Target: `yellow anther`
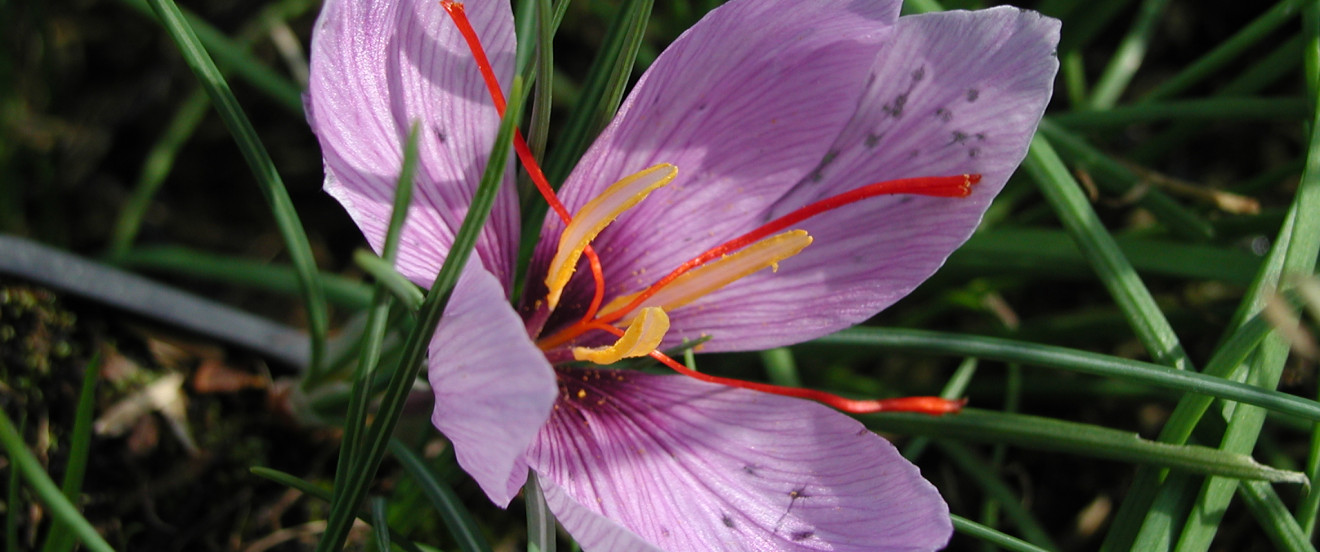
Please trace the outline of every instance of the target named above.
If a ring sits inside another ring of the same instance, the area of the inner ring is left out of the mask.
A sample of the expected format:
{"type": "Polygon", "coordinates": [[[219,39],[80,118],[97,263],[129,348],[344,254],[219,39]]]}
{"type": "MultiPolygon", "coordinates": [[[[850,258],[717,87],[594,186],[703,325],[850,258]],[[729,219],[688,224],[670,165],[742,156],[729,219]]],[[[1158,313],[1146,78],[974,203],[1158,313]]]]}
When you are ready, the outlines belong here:
{"type": "Polygon", "coordinates": [[[668,316],[661,308],[644,308],[629,325],[622,337],[612,346],[595,348],[577,347],[571,349],[575,360],[584,360],[603,365],[611,364],[625,358],[647,356],[659,346],[670,326],[668,316]]]}
{"type": "MultiPolygon", "coordinates": [[[[767,267],[777,271],[777,263],[798,254],[814,240],[805,230],[793,230],[758,241],[736,252],[686,272],[659,290],[640,305],[642,309],[658,306],[668,311],[672,311],[733,282],[767,267]]],[[[600,310],[607,316],[631,302],[639,294],[631,294],[613,300],[600,310]]],[[[625,323],[632,319],[630,315],[622,319],[625,323]]]]}
{"type": "Polygon", "coordinates": [[[550,264],[545,282],[548,289],[547,302],[550,309],[556,308],[563,290],[574,273],[577,263],[589,243],[607,226],[624,212],[644,199],[653,191],[671,182],[677,174],[677,168],[670,164],[659,164],[618,181],[580,209],[561,235],[556,253],[550,264]]]}

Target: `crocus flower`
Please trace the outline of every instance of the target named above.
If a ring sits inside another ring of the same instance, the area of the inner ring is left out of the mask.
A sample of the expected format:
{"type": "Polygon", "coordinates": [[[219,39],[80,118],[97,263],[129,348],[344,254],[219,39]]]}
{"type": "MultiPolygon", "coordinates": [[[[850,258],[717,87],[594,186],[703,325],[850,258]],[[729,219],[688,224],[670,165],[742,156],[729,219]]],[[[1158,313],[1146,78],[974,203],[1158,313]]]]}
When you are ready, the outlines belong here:
{"type": "MultiPolygon", "coordinates": [[[[798,343],[859,323],[895,302],[924,280],[972,233],[989,203],[1021,160],[1051,93],[1058,22],[1013,8],[898,17],[899,0],[734,0],[708,14],[657,58],[558,193],[565,212],[548,215],[520,297],[511,297],[521,213],[509,176],[430,346],[429,377],[437,399],[432,422],[451,441],[460,464],[497,505],[506,506],[533,470],[558,521],[587,550],[923,550],[943,547],[952,532],[947,506],[931,484],[887,442],[844,414],[815,402],[679,376],[662,376],[596,367],[704,337],[704,351],[752,350],[798,343]],[[880,194],[874,184],[909,178],[892,185],[880,194]]],[[[383,241],[404,144],[414,120],[421,124],[419,185],[402,238],[397,269],[422,287],[434,281],[487,162],[500,115],[458,26],[434,0],[327,0],[314,32],[308,114],[324,152],[327,191],[340,201],[375,248],[383,241]]],[[[497,82],[506,88],[513,78],[514,26],[508,2],[472,0],[465,8],[497,82]]]]}

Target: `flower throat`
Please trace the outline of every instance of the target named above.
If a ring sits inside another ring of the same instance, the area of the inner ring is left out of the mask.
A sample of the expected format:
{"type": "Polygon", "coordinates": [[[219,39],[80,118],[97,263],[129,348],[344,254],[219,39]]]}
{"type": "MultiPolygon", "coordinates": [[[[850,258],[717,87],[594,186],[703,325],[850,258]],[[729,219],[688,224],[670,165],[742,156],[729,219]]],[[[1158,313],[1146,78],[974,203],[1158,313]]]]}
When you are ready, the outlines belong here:
{"type": "MultiPolygon", "coordinates": [[[[686,261],[645,289],[604,303],[606,284],[600,259],[590,242],[619,216],[674,179],[679,168],[668,164],[656,165],[620,180],[583,206],[576,214],[570,214],[549,184],[520,131],[515,128],[514,149],[540,195],[565,225],[545,279],[547,294],[544,302],[538,301],[535,316],[546,316],[555,309],[579,262],[585,262],[594,284],[592,297],[581,319],[535,341],[552,362],[575,360],[607,365],[625,358],[648,356],[683,375],[712,383],[816,401],[848,413],[907,411],[939,415],[958,411],[967,401],[928,397],[912,397],[878,400],[855,400],[819,391],[725,378],[697,372],[657,350],[669,328],[667,310],[672,311],[726,285],[765,268],[777,269],[777,263],[802,251],[813,240],[805,231],[787,229],[809,218],[874,196],[902,194],[957,198],[969,196],[980,174],[911,178],[874,183],[806,205],[686,261]],[[600,347],[569,347],[588,332],[605,332],[618,338],[612,345],[600,347]]],[[[499,115],[504,117],[506,101],[476,32],[467,20],[462,3],[444,0],[440,2],[469,46],[499,115]]]]}

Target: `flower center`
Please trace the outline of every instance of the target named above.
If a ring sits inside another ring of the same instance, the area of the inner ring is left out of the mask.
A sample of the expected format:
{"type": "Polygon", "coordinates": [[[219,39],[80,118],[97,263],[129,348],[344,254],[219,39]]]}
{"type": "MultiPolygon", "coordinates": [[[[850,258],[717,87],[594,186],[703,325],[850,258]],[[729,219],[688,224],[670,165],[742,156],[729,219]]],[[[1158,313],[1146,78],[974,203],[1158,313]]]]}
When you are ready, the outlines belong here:
{"type": "MultiPolygon", "coordinates": [[[[884,400],[854,400],[818,391],[724,378],[694,371],[656,350],[670,327],[665,309],[676,309],[763,268],[777,269],[777,263],[802,251],[813,239],[803,230],[779,232],[819,214],[878,195],[911,194],[941,197],[966,197],[980,178],[979,174],[903,179],[872,184],[807,205],[690,259],[642,291],[613,299],[600,315],[605,286],[601,261],[589,243],[610,223],[654,191],[672,181],[678,170],[672,165],[660,164],[620,180],[587,204],[574,216],[569,214],[546,179],[520,131],[514,130],[514,150],[542,197],[566,225],[546,278],[548,311],[556,307],[580,260],[585,258],[595,284],[593,300],[581,320],[536,343],[548,353],[569,344],[588,331],[598,330],[615,335],[619,339],[612,345],[601,347],[571,347],[573,359],[608,365],[624,358],[649,356],[681,374],[712,383],[813,400],[847,412],[911,411],[938,414],[957,412],[965,402],[932,397],[912,397],[884,400]],[[626,324],[626,331],[613,324],[626,324]]],[[[466,18],[462,2],[440,1],[466,41],[501,118],[507,103],[477,34],[466,18]]]]}

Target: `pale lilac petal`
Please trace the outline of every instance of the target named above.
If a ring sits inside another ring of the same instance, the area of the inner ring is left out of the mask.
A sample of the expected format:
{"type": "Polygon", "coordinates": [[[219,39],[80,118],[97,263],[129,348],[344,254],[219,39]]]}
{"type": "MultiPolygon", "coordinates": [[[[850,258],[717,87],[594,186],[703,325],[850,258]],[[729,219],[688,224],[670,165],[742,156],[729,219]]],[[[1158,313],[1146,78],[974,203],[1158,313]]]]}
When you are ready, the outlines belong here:
{"type": "MultiPolygon", "coordinates": [[[[409,130],[415,121],[420,125],[419,164],[414,201],[400,247],[398,269],[417,284],[430,285],[449,249],[483,171],[498,127],[498,117],[469,51],[438,2],[393,0],[328,0],[324,6],[313,33],[307,112],[312,128],[319,138],[325,162],[326,190],[340,201],[377,251],[381,247],[390,216],[393,195],[409,130]]],[[[517,203],[510,176],[476,248],[477,254],[487,268],[508,285],[518,238],[517,203]]],[[[507,1],[467,2],[467,10],[490,55],[493,66],[505,85],[512,79],[514,48],[513,20],[507,1]]]]}
{"type": "Polygon", "coordinates": [[[1057,64],[1054,53],[1059,27],[1058,21],[1011,7],[976,12],[949,12],[901,18],[883,47],[874,72],[881,76],[870,84],[856,116],[830,148],[830,163],[816,168],[772,210],[775,217],[805,204],[873,182],[908,177],[978,173],[984,176],[971,197],[963,199],[893,196],[869,199],[800,224],[816,241],[799,255],[782,263],[778,272],[762,271],[671,314],[671,342],[710,334],[709,350],[757,349],[803,341],[861,322],[898,300],[930,276],[975,229],[987,207],[1024,156],[1049,97],[1057,64]]]}
{"type": "Polygon", "coordinates": [[[549,422],[528,453],[528,464],[538,472],[550,506],[566,529],[587,551],[632,550],[639,541],[670,552],[693,550],[932,550],[945,546],[952,532],[948,509],[936,490],[887,442],[850,418],[816,403],[705,383],[679,376],[657,376],[632,372],[559,370],[562,395],[549,422]]]}
{"type": "MultiPolygon", "coordinates": [[[[732,230],[746,227],[801,177],[825,152],[855,108],[880,42],[897,16],[900,1],[886,0],[877,2],[760,0],[731,2],[711,12],[664,51],[639,82],[611,124],[588,151],[560,191],[563,201],[573,211],[620,178],[662,162],[678,166],[678,177],[612,225],[596,241],[612,293],[637,284],[636,279],[671,267],[733,235],[732,230]]],[[[544,239],[531,273],[542,275],[556,240],[544,239]]],[[[550,216],[543,236],[558,237],[563,224],[550,216]]],[[[567,292],[567,302],[584,297],[581,278],[567,292]]]]}
{"type": "Polygon", "coordinates": [[[516,494],[528,474],[524,453],[550,414],[557,392],[553,371],[541,352],[529,339],[522,321],[508,303],[500,282],[485,270],[469,265],[459,282],[429,347],[428,374],[436,399],[432,422],[453,444],[459,465],[474,478],[494,503],[504,508],[516,494]]]}

